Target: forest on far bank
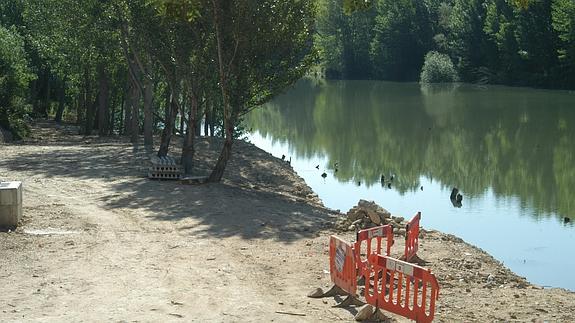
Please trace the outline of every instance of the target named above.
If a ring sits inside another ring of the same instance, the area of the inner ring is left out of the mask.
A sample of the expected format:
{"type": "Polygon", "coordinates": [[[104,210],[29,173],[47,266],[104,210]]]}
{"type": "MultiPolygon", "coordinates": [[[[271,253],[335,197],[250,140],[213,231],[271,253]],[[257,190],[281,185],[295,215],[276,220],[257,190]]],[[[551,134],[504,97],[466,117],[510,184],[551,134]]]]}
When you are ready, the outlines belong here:
{"type": "Polygon", "coordinates": [[[562,89],[575,89],[575,1],[571,0],[372,0],[358,10],[351,12],[345,10],[342,0],[320,0],[317,21],[316,45],[319,49],[327,77],[342,79],[373,79],[397,81],[419,81],[426,54],[432,51],[448,57],[453,65],[458,80],[471,83],[515,85],[562,89]]]}

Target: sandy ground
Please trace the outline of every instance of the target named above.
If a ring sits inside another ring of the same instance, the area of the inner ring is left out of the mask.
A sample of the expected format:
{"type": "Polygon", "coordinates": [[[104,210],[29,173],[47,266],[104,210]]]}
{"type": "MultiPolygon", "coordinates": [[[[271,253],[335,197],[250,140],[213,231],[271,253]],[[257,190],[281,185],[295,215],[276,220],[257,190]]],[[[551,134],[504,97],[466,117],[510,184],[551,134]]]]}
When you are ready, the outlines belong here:
{"type": "MultiPolygon", "coordinates": [[[[76,136],[73,128],[41,123],[35,127],[33,137],[24,143],[0,145],[0,179],[24,181],[24,217],[22,225],[14,232],[0,232],[0,322],[42,321],[52,322],[108,321],[119,322],[314,322],[353,321],[356,308],[335,309],[335,298],[311,299],[305,296],[316,287],[329,288],[328,242],[337,214],[323,207],[289,165],[249,144],[238,142],[223,183],[189,186],[173,181],[151,181],[146,179],[147,155],[143,148],[133,146],[123,140],[76,136]]],[[[572,322],[575,318],[575,293],[560,289],[542,289],[515,275],[489,255],[453,236],[427,231],[422,234],[419,255],[438,276],[441,288],[436,317],[439,322],[467,321],[572,322]]],[[[198,171],[205,174],[217,156],[218,144],[201,138],[198,147],[198,171]]],[[[393,253],[398,254],[402,251],[401,237],[397,235],[393,253]]],[[[387,314],[392,321],[405,321],[399,317],[387,314]]],[[[342,234],[343,238],[352,239],[352,234],[342,234]]]]}

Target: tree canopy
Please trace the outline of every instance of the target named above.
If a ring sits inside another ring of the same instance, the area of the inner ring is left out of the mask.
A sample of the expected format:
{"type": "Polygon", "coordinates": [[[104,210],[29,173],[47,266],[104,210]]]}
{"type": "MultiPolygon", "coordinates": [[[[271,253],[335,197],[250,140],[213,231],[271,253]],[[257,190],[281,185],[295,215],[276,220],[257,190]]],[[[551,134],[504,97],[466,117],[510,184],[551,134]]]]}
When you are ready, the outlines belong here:
{"type": "Polygon", "coordinates": [[[204,124],[204,134],[224,136],[227,140],[211,179],[217,181],[221,180],[241,115],[266,102],[301,78],[316,61],[312,37],[315,30],[315,3],[307,1],[291,0],[240,1],[196,0],[177,1],[169,0],[108,1],[82,0],[8,0],[0,4],[0,91],[3,106],[0,115],[0,125],[13,131],[18,136],[26,135],[16,123],[27,114],[33,117],[46,117],[81,124],[85,136],[97,131],[100,136],[127,135],[136,143],[143,132],[145,146],[152,149],[154,133],[161,133],[158,155],[168,155],[172,135],[184,136],[182,159],[187,175],[193,173],[194,140],[204,124]]]}

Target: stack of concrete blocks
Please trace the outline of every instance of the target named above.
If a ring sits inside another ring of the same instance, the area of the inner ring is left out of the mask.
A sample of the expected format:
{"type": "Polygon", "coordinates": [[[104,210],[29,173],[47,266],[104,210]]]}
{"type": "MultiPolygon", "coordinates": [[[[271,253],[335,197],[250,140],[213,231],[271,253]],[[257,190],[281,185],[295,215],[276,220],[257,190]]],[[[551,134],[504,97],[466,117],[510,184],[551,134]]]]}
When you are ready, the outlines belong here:
{"type": "Polygon", "coordinates": [[[164,179],[177,180],[182,177],[182,166],[177,164],[175,159],[171,157],[155,157],[151,159],[152,165],[149,169],[148,177],[151,179],[164,179]]]}
{"type": "Polygon", "coordinates": [[[16,227],[22,216],[22,182],[0,182],[0,227],[16,227]]]}

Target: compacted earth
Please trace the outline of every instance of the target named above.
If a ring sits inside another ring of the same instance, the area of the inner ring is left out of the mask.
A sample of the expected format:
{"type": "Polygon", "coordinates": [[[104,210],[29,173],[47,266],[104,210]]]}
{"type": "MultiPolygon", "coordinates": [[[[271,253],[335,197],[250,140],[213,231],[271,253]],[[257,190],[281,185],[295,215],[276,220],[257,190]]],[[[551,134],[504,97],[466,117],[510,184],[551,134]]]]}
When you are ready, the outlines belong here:
{"type": "MultiPolygon", "coordinates": [[[[306,295],[316,288],[330,288],[328,246],[330,234],[338,234],[351,242],[354,234],[335,232],[335,222],[343,215],[325,208],[305,183],[288,164],[245,142],[237,142],[223,181],[217,184],[185,185],[175,181],[155,181],[146,179],[150,152],[123,139],[78,136],[75,127],[39,122],[34,126],[32,138],[20,142],[0,145],[0,180],[24,182],[24,218],[16,231],[0,231],[0,322],[40,321],[191,322],[314,322],[352,321],[357,308],[332,308],[340,298],[311,299],[306,295]]],[[[438,277],[440,290],[436,311],[437,322],[544,322],[573,322],[575,318],[575,293],[566,290],[541,288],[517,276],[489,255],[454,236],[422,230],[418,255],[438,277]]],[[[207,173],[217,157],[220,147],[220,140],[199,138],[196,166],[199,175],[207,173]]],[[[402,236],[398,235],[391,253],[398,256],[402,253],[402,236]]],[[[399,316],[384,313],[390,321],[406,321],[399,316]]]]}

